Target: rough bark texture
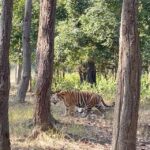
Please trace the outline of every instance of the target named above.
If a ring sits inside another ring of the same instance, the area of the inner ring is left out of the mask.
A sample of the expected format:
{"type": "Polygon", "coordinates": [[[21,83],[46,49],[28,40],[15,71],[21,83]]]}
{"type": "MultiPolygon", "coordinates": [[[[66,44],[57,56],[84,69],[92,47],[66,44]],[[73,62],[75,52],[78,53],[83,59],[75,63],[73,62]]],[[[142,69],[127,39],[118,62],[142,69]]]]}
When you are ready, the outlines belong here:
{"type": "Polygon", "coordinates": [[[8,101],[9,97],[10,81],[10,74],[9,61],[9,57],[10,39],[11,26],[12,18],[12,13],[13,1],[11,0],[5,0],[3,1],[2,2],[2,10],[0,32],[0,150],[10,150],[10,146],[9,131],[8,111],[8,101]]]}
{"type": "Polygon", "coordinates": [[[23,44],[23,72],[19,87],[17,93],[16,99],[20,102],[24,102],[25,100],[26,94],[28,87],[31,74],[31,55],[30,40],[30,36],[31,22],[32,6],[32,0],[26,0],[25,9],[24,19],[23,26],[23,38],[22,36],[23,44]]]}
{"type": "Polygon", "coordinates": [[[112,149],[115,150],[135,150],[136,148],[136,134],[137,128],[138,112],[140,96],[140,88],[141,66],[141,61],[139,48],[139,44],[137,26],[137,0],[125,0],[123,1],[122,12],[121,21],[120,34],[119,61],[119,65],[117,77],[117,94],[115,112],[114,120],[113,135],[113,144],[112,149]]]}
{"type": "Polygon", "coordinates": [[[40,17],[39,30],[38,37],[37,52],[38,50],[37,56],[38,60],[37,64],[37,68],[38,74],[37,73],[36,92],[36,101],[35,120],[35,124],[45,129],[49,127],[52,127],[52,121],[53,121],[52,117],[50,113],[50,107],[48,89],[49,91],[51,86],[52,80],[53,68],[54,48],[54,34],[55,18],[56,0],[41,0],[40,3],[40,17]]]}

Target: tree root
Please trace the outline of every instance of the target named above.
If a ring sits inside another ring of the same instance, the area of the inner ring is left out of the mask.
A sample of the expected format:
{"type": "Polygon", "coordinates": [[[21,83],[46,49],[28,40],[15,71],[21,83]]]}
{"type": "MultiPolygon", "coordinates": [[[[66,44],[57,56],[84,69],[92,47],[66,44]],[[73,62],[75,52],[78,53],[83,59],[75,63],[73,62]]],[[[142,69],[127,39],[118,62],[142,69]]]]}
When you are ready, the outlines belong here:
{"type": "Polygon", "coordinates": [[[44,125],[44,124],[40,126],[39,125],[35,126],[33,130],[32,131],[31,135],[28,136],[29,141],[30,140],[33,140],[37,138],[41,133],[46,132],[50,130],[53,132],[51,133],[57,133],[61,132],[52,125],[51,124],[47,125],[44,125]]]}

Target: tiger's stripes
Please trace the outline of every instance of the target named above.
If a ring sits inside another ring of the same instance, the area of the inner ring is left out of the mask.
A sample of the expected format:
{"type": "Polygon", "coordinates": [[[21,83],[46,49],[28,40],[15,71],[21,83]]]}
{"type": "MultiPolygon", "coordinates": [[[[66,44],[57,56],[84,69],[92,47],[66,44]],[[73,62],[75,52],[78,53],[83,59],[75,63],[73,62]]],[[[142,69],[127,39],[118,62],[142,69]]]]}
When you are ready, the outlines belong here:
{"type": "Polygon", "coordinates": [[[75,106],[82,108],[86,109],[85,110],[85,116],[87,116],[93,107],[95,107],[100,111],[102,111],[103,106],[106,107],[112,107],[113,105],[110,106],[105,103],[103,99],[99,94],[87,92],[75,91],[60,91],[60,92],[53,94],[51,98],[51,102],[55,104],[59,102],[59,101],[63,101],[66,107],[66,115],[74,115],[75,110],[75,106]]]}

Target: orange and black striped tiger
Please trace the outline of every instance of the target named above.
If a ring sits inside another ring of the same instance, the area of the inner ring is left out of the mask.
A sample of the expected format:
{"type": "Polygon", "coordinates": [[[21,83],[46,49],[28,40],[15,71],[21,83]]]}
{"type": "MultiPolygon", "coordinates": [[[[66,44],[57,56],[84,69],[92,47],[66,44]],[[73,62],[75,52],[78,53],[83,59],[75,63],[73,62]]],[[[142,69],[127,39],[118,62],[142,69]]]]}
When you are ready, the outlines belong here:
{"type": "Polygon", "coordinates": [[[75,107],[78,106],[76,107],[84,108],[85,110],[84,114],[85,113],[84,117],[86,117],[89,113],[93,107],[95,107],[100,111],[102,111],[103,106],[108,107],[112,107],[113,105],[110,106],[105,103],[103,99],[99,94],[87,92],[75,91],[61,91],[57,93],[56,93],[51,96],[51,102],[55,104],[59,102],[59,101],[63,101],[66,107],[66,111],[65,115],[74,115],[75,111],[75,107]]]}

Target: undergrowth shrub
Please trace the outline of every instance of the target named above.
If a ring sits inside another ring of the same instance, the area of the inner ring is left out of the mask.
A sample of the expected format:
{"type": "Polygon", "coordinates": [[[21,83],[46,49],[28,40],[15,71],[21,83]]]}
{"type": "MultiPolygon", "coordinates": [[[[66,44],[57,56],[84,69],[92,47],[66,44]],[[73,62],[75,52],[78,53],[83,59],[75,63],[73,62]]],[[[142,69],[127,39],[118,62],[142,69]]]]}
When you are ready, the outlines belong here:
{"type": "Polygon", "coordinates": [[[150,103],[150,81],[148,79],[148,74],[144,74],[143,76],[142,74],[141,83],[141,101],[142,103],[147,102],[145,103],[150,103]]]}
{"type": "MultiPolygon", "coordinates": [[[[104,99],[106,100],[115,101],[116,82],[115,78],[113,76],[109,76],[107,79],[103,76],[101,75],[97,75],[97,84],[95,87],[94,85],[92,86],[88,83],[86,82],[80,83],[79,75],[76,73],[70,73],[66,74],[64,78],[58,78],[60,79],[55,78],[55,83],[53,83],[52,88],[52,90],[56,91],[57,90],[75,90],[86,91],[98,93],[103,96],[104,99]]],[[[141,102],[150,102],[150,81],[148,81],[148,76],[147,74],[143,74],[141,80],[141,102]]]]}
{"type": "Polygon", "coordinates": [[[52,90],[56,91],[59,90],[75,90],[86,91],[98,93],[104,97],[104,99],[110,100],[114,99],[115,87],[115,81],[113,77],[111,77],[107,79],[106,79],[102,76],[97,77],[97,83],[95,87],[95,85],[91,86],[90,84],[86,82],[80,83],[79,77],[77,73],[73,73],[69,74],[65,74],[67,75],[65,77],[60,79],[59,77],[59,80],[55,79],[55,83],[53,83],[52,88],[52,90]]]}

